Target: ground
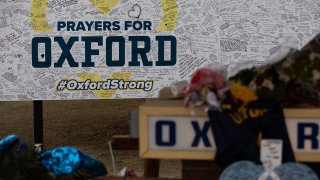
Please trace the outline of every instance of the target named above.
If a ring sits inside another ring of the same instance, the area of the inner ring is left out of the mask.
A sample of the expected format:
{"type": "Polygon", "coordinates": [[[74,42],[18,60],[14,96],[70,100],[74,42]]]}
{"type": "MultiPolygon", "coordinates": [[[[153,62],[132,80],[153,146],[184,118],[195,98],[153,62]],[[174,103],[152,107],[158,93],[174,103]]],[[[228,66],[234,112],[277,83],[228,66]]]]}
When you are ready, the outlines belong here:
{"type": "MultiPolygon", "coordinates": [[[[43,105],[44,111],[44,148],[47,149],[64,146],[72,146],[77,148],[88,154],[93,156],[102,161],[106,165],[110,175],[113,175],[113,171],[112,166],[108,143],[113,135],[123,135],[130,134],[129,121],[129,115],[132,110],[137,109],[139,105],[146,101],[145,99],[123,99],[119,100],[100,100],[54,101],[44,101],[43,105]]],[[[10,134],[15,134],[20,136],[22,140],[28,141],[33,146],[33,102],[0,102],[0,138],[10,134]]],[[[136,170],[139,176],[143,176],[143,160],[139,158],[138,151],[114,151],[118,171],[123,167],[136,170]]],[[[177,178],[181,177],[181,162],[176,160],[161,160],[160,175],[162,177],[177,178]]]]}

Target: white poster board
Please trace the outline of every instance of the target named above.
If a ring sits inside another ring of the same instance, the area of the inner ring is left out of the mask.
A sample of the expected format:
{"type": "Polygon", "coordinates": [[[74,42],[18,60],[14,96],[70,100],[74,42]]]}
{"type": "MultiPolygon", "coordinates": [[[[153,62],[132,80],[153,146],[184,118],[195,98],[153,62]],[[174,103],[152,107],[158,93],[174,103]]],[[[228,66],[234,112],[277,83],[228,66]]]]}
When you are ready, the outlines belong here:
{"type": "Polygon", "coordinates": [[[221,64],[226,66],[230,72],[235,72],[240,68],[248,66],[266,64],[268,58],[278,52],[281,44],[286,42],[288,37],[292,37],[299,48],[320,32],[320,5],[318,0],[295,1],[291,0],[228,0],[224,1],[210,0],[83,0],[1,0],[0,8],[0,100],[40,100],[85,99],[133,98],[146,98],[157,97],[160,89],[174,82],[181,80],[189,80],[191,76],[198,68],[211,64],[216,65],[221,64]]]}

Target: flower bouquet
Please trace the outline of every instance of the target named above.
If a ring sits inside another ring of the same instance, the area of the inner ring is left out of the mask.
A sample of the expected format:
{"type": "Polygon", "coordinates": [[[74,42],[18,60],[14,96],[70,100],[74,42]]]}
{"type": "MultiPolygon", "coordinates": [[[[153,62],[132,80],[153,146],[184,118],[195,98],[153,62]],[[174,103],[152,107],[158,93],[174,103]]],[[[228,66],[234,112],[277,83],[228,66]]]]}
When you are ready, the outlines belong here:
{"type": "Polygon", "coordinates": [[[212,127],[215,140],[217,146],[216,155],[216,159],[220,165],[225,166],[237,161],[244,160],[248,160],[259,163],[259,143],[262,138],[267,139],[281,139],[283,142],[283,162],[289,162],[295,160],[288,135],[283,111],[283,107],[320,107],[320,34],[303,48],[299,50],[290,51],[288,55],[282,57],[276,62],[265,66],[242,70],[233,76],[227,79],[222,70],[211,68],[204,68],[196,71],[185,91],[184,104],[188,108],[204,107],[208,110],[208,114],[212,127]]]}
{"type": "Polygon", "coordinates": [[[320,34],[304,47],[300,50],[293,50],[286,56],[274,63],[261,67],[256,67],[239,71],[237,74],[227,79],[222,70],[218,70],[211,68],[203,68],[195,72],[185,92],[185,106],[193,108],[193,107],[204,106],[208,108],[215,108],[235,111],[237,109],[242,106],[246,106],[250,103],[258,100],[270,102],[277,102],[281,103],[283,107],[296,107],[307,106],[320,107],[320,34]]]}
{"type": "Polygon", "coordinates": [[[193,76],[190,83],[186,88],[184,93],[185,95],[184,105],[193,108],[203,106],[207,106],[219,108],[220,106],[220,102],[222,98],[221,95],[223,95],[224,91],[226,87],[226,77],[223,73],[223,71],[211,69],[212,68],[202,68],[204,69],[199,69],[193,76]]]}

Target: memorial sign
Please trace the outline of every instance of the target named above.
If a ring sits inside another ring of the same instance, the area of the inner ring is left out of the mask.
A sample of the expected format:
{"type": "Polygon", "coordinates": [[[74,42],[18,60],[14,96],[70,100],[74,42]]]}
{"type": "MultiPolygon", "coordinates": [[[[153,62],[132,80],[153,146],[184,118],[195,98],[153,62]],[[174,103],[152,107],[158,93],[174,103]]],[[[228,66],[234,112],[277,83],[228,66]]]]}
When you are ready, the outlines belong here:
{"type": "MultiPolygon", "coordinates": [[[[140,134],[140,154],[143,158],[186,159],[209,160],[215,157],[216,144],[215,144],[208,118],[203,109],[194,110],[194,114],[188,109],[182,106],[182,101],[160,101],[158,102],[150,102],[140,107],[139,118],[140,124],[139,128],[140,134]]],[[[297,161],[312,162],[320,162],[320,138],[320,113],[319,109],[313,108],[315,109],[285,109],[284,111],[286,119],[286,123],[290,139],[291,145],[297,161]]]]}
{"type": "Polygon", "coordinates": [[[222,2],[215,0],[199,0],[195,1],[181,0],[86,0],[82,1],[74,0],[5,0],[0,2],[0,100],[40,100],[85,99],[135,98],[148,98],[157,97],[160,90],[174,82],[182,80],[189,80],[193,73],[201,67],[212,65],[225,65],[231,73],[246,66],[259,65],[268,63],[268,58],[278,53],[282,44],[288,42],[288,37],[292,37],[298,49],[319,33],[319,4],[315,1],[301,1],[255,0],[230,0],[222,2]]]}

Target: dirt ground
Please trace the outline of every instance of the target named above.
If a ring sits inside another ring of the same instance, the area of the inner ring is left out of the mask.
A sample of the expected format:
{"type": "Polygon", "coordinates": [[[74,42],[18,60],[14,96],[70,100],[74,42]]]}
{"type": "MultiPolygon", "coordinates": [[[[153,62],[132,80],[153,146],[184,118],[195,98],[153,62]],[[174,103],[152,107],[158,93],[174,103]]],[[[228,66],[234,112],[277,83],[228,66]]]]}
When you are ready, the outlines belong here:
{"type": "MultiPolygon", "coordinates": [[[[113,135],[123,135],[130,134],[129,121],[129,113],[145,101],[144,99],[124,99],[120,100],[98,100],[64,101],[44,101],[43,107],[44,109],[44,149],[50,149],[63,146],[72,146],[77,148],[88,154],[93,156],[102,161],[106,165],[110,175],[113,175],[113,171],[112,166],[108,143],[113,135]]],[[[15,134],[20,136],[22,140],[28,141],[33,146],[33,102],[0,102],[0,138],[10,134],[15,134]]],[[[143,161],[138,154],[138,150],[131,150],[129,151],[114,151],[118,170],[125,166],[131,169],[135,169],[139,176],[143,176],[143,161]]],[[[162,160],[160,168],[160,176],[168,178],[177,178],[181,177],[181,162],[176,160],[162,160]]]]}

